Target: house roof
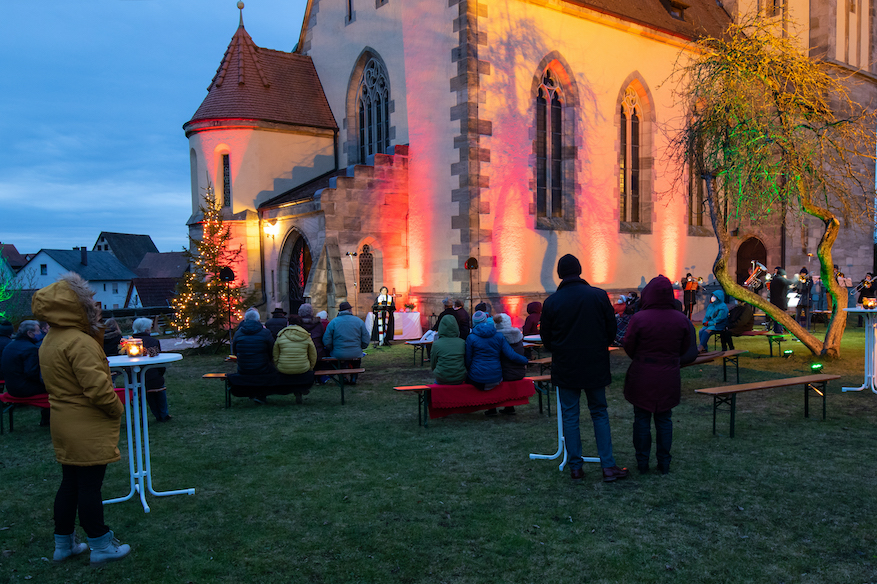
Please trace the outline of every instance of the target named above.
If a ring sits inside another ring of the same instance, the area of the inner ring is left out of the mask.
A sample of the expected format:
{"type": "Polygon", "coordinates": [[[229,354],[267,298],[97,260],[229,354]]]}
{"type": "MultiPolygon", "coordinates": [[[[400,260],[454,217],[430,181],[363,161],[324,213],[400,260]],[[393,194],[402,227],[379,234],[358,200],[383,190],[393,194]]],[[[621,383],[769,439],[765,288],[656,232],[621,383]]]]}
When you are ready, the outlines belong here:
{"type": "Polygon", "coordinates": [[[259,209],[275,207],[283,204],[307,199],[314,195],[318,190],[328,188],[332,177],[346,176],[347,170],[345,167],[340,169],[331,171],[302,184],[260,204],[259,209]]]}
{"type": "Polygon", "coordinates": [[[87,251],[87,266],[81,263],[81,250],[62,250],[44,249],[39,252],[44,253],[67,270],[77,273],[85,279],[91,281],[129,281],[135,278],[135,274],[118,260],[112,253],[103,251],[87,251]]]}
{"type": "Polygon", "coordinates": [[[177,278],[135,278],[132,283],[136,289],[140,302],[144,308],[165,307],[169,307],[171,301],[174,297],[177,282],[177,278]]]}
{"type": "Polygon", "coordinates": [[[146,253],[158,253],[158,249],[148,235],[142,235],[108,232],[101,232],[97,240],[98,242],[104,239],[110,245],[110,253],[116,257],[122,264],[130,270],[136,270],[146,253]]]}
{"type": "Polygon", "coordinates": [[[219,119],[244,119],[336,130],[337,126],[311,58],[307,56],[257,47],[241,22],[228,47],[217,71],[208,89],[208,94],[192,118],[183,128],[197,121],[219,119]]]}
{"type": "Polygon", "coordinates": [[[727,11],[715,0],[687,0],[680,2],[669,0],[564,0],[569,4],[581,6],[614,16],[652,28],[691,39],[706,35],[720,37],[732,20],[727,11]],[[672,4],[687,6],[683,11],[683,19],[679,20],[670,15],[668,8],[672,4]]]}
{"type": "Polygon", "coordinates": [[[163,253],[146,253],[135,271],[140,278],[181,278],[187,270],[189,266],[189,261],[185,252],[167,252],[163,253]]]}
{"type": "Polygon", "coordinates": [[[17,271],[24,266],[27,262],[26,258],[18,252],[14,245],[10,244],[0,244],[0,255],[8,264],[13,270],[17,271]]]}

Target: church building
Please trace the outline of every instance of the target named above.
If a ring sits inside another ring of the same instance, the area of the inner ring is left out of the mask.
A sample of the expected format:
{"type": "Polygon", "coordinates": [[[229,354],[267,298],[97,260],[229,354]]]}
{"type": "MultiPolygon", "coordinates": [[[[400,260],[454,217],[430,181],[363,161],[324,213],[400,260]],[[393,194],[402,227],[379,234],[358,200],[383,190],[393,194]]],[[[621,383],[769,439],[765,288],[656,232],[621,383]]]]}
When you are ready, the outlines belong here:
{"type": "MultiPolygon", "coordinates": [[[[843,2],[806,0],[718,2],[714,0],[309,0],[296,47],[291,53],[259,47],[245,30],[243,15],[200,107],[183,128],[189,141],[193,214],[188,223],[193,238],[199,235],[199,206],[209,181],[244,254],[235,274],[265,295],[264,313],[279,305],[289,312],[305,300],[333,315],[342,301],[349,301],[360,316],[368,311],[381,285],[396,294],[396,306],[412,305],[424,315],[440,312],[443,297],[488,302],[520,324],[527,302],[543,299],[557,288],[556,260],[569,252],[580,258],[584,279],[611,292],[628,292],[661,273],[676,281],[687,272],[708,279],[718,250],[699,185],[667,155],[670,134],[685,116],[666,80],[698,35],[719,36],[737,14],[752,9],[775,11],[777,19],[793,18],[811,27],[801,47],[844,45],[838,62],[873,81],[873,0],[858,0],[852,17],[843,2]]],[[[767,249],[766,263],[781,265],[779,230],[742,225],[738,244],[767,249]]],[[[860,243],[871,245],[868,234],[845,244],[856,269],[873,263],[873,247],[863,256],[860,243]]]]}

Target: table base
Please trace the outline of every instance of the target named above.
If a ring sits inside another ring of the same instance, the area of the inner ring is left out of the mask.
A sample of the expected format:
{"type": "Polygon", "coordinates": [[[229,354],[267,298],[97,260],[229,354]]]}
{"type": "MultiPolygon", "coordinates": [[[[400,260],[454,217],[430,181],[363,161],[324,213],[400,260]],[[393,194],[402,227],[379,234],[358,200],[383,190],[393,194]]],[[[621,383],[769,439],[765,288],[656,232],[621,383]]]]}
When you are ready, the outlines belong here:
{"type": "Polygon", "coordinates": [[[152,484],[151,461],[148,428],[149,409],[146,401],[145,380],[145,371],[149,366],[135,367],[130,382],[126,382],[124,405],[125,409],[130,481],[130,489],[128,495],[103,501],[103,505],[128,501],[138,494],[145,513],[150,513],[150,508],[146,500],[146,491],[155,496],[168,496],[182,494],[194,495],[195,489],[191,488],[167,491],[156,491],[152,484]],[[128,399],[132,394],[134,399],[128,399]]]}
{"type": "MultiPolygon", "coordinates": [[[[557,424],[558,440],[558,448],[556,452],[550,455],[536,454],[530,454],[529,457],[532,460],[553,460],[563,456],[558,470],[563,471],[568,459],[568,454],[565,443],[565,439],[563,435],[562,414],[559,391],[555,387],[556,401],[557,424]]],[[[600,462],[600,457],[582,457],[583,462],[600,462]]]]}

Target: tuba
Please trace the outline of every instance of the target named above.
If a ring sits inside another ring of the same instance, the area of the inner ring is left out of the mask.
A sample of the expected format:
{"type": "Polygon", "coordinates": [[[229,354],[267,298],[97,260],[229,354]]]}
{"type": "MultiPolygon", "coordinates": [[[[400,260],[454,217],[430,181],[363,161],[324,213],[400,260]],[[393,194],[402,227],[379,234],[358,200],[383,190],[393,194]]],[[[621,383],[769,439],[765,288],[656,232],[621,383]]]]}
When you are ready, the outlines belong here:
{"type": "Polygon", "coordinates": [[[756,286],[756,282],[760,282],[761,276],[767,274],[767,269],[764,265],[759,262],[752,260],[752,266],[753,272],[747,279],[744,283],[744,287],[751,289],[756,286]]]}

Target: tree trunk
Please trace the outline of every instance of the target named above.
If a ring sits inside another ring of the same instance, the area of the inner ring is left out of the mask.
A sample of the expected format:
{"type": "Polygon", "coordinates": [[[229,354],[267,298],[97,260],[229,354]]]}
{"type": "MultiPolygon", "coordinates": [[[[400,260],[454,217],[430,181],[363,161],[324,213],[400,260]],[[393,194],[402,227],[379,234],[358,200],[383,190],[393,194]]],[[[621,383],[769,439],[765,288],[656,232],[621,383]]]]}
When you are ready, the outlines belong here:
{"type": "Polygon", "coordinates": [[[846,326],[847,314],[844,310],[848,304],[848,295],[847,290],[839,285],[834,275],[832,248],[839,234],[840,223],[833,213],[827,209],[816,206],[805,195],[802,199],[802,208],[808,214],[821,220],[826,227],[817,249],[817,256],[820,262],[820,276],[824,286],[826,286],[832,298],[832,316],[825,337],[824,345],[821,355],[832,358],[837,358],[840,354],[840,345],[846,326]]]}
{"type": "MultiPolygon", "coordinates": [[[[826,353],[824,343],[804,328],[786,312],[766,299],[739,285],[728,271],[728,261],[730,254],[731,243],[725,219],[716,208],[715,194],[713,190],[713,176],[706,174],[707,199],[710,209],[711,220],[717,237],[719,249],[714,265],[713,272],[725,292],[738,299],[761,309],[770,317],[781,324],[797,338],[815,355],[838,356],[839,338],[837,347],[832,347],[832,351],[826,353]]],[[[825,272],[827,268],[823,258],[827,252],[827,260],[831,262],[831,246],[838,235],[836,226],[832,236],[828,223],[827,228],[819,249],[819,258],[822,263],[821,270],[823,281],[826,281],[825,272]]],[[[833,316],[839,311],[837,289],[837,281],[833,282],[832,295],[835,300],[833,316]]],[[[835,326],[833,317],[827,335],[831,334],[835,326]]],[[[846,298],[843,302],[846,307],[846,298]]]]}

